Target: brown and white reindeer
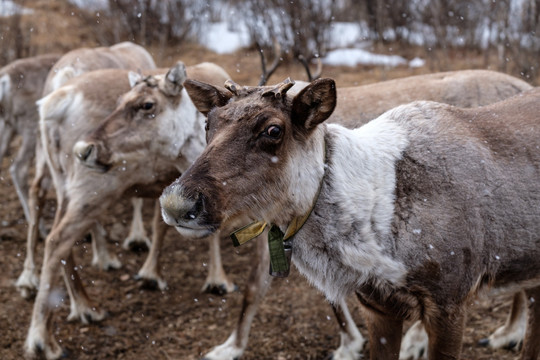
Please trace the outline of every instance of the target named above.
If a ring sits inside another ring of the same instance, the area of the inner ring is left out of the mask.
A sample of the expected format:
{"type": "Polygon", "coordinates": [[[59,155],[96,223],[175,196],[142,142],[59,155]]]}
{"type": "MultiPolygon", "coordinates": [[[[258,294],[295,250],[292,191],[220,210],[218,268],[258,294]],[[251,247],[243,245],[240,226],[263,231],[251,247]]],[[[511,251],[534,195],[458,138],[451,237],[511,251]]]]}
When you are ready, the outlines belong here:
{"type": "MultiPolygon", "coordinates": [[[[182,86],[187,74],[183,63],[179,62],[169,70],[154,70],[160,74],[140,78],[136,73],[129,76],[133,88],[129,91],[128,72],[121,70],[100,70],[81,75],[46,97],[41,104],[43,115],[42,130],[45,135],[59,133],[62,140],[60,149],[56,148],[54,142],[46,141],[48,151],[65,178],[56,220],[45,244],[45,254],[39,286],[25,347],[28,355],[32,358],[42,352],[48,360],[62,357],[62,349],[54,338],[51,326],[54,306],[50,301],[51,295],[58,291],[59,272],[61,268],[72,299],[70,317],[86,320],[100,320],[104,314],[85,293],[73,260],[72,247],[100,218],[106,210],[125,195],[158,197],[166,183],[178,176],[204,148],[204,116],[198,112],[182,86]],[[101,142],[75,142],[82,137],[82,132],[90,132],[90,139],[98,140],[105,136],[113,140],[103,147],[101,142]],[[116,98],[123,93],[121,98],[115,110],[116,98]]],[[[204,63],[187,69],[188,75],[201,80],[222,82],[230,76],[217,65],[204,63]]],[[[153,242],[149,257],[156,252],[167,227],[161,220],[158,205],[154,222],[153,242]]],[[[226,278],[219,258],[210,260],[211,266],[219,266],[220,272],[217,286],[223,286],[227,292],[235,288],[226,278]]],[[[145,276],[155,276],[155,280],[160,281],[157,264],[147,261],[139,273],[145,276]]]]}
{"type": "Polygon", "coordinates": [[[35,155],[35,151],[37,135],[38,112],[35,103],[42,95],[45,82],[49,71],[61,56],[57,54],[48,54],[16,60],[0,69],[0,164],[6,154],[10,144],[19,135],[22,140],[14,160],[9,169],[12,180],[23,209],[26,220],[29,220],[28,197],[28,172],[35,155]]]}
{"type": "MultiPolygon", "coordinates": [[[[497,72],[481,70],[468,70],[415,76],[381,82],[362,86],[337,88],[337,106],[328,121],[341,124],[353,128],[364,124],[392,108],[399,105],[422,99],[443,102],[463,107],[475,107],[490,104],[510,97],[521,92],[532,88],[529,84],[511,76],[497,72]]],[[[273,279],[268,274],[268,247],[263,234],[257,241],[257,251],[260,262],[253,265],[244,294],[244,300],[237,325],[226,341],[212,349],[204,358],[210,360],[230,360],[240,357],[246,348],[252,320],[273,279]]],[[[332,306],[340,328],[340,346],[331,354],[334,360],[353,360],[359,357],[365,341],[350,315],[347,305],[344,301],[340,306],[332,306]]],[[[515,297],[513,310],[509,315],[506,324],[489,337],[485,344],[495,348],[511,347],[522,339],[524,332],[523,320],[526,316],[522,293],[518,293],[515,297]]],[[[415,324],[407,333],[402,343],[402,359],[417,358],[425,351],[427,344],[427,336],[421,324],[415,324]]],[[[309,83],[297,83],[288,91],[288,95],[295,94],[309,83]]]]}
{"type": "MultiPolygon", "coordinates": [[[[150,54],[142,47],[130,42],[123,42],[110,47],[82,48],[73,50],[63,55],[54,65],[47,77],[43,91],[43,96],[50,94],[53,90],[57,89],[70,79],[92,70],[107,68],[138,70],[155,68],[155,64],[150,54]]],[[[35,150],[36,156],[36,168],[34,177],[32,181],[28,198],[28,204],[22,206],[28,209],[28,221],[27,250],[23,270],[17,280],[16,285],[23,297],[28,298],[32,297],[38,286],[38,275],[34,258],[39,231],[38,227],[46,195],[51,183],[51,177],[57,192],[57,201],[61,203],[62,189],[65,178],[60,168],[48,157],[41,141],[37,141],[35,150]]],[[[92,230],[93,263],[103,269],[121,267],[120,263],[114,254],[109,254],[105,245],[104,230],[97,222],[92,230]]],[[[139,238],[146,238],[140,214],[142,203],[140,199],[133,202],[134,206],[134,219],[128,239],[139,238]]],[[[50,133],[48,139],[53,139],[54,146],[61,146],[61,140],[58,133],[50,133]]]]}
{"type": "MultiPolygon", "coordinates": [[[[330,79],[318,79],[294,96],[285,94],[293,83],[285,82],[274,87],[243,88],[229,83],[229,91],[194,81],[186,81],[185,86],[198,109],[207,115],[207,146],[204,152],[182,176],[165,190],[160,200],[165,221],[190,237],[205,237],[239,218],[247,217],[268,223],[274,238],[282,239],[290,224],[298,224],[283,246],[291,249],[295,266],[335,305],[354,292],[363,306],[369,334],[371,359],[398,359],[403,321],[416,318],[423,322],[429,337],[428,356],[432,359],[459,359],[467,301],[481,291],[493,288],[514,292],[523,290],[527,294],[528,324],[522,351],[522,359],[536,359],[540,348],[540,309],[535,301],[540,295],[540,186],[538,181],[540,162],[540,90],[535,89],[496,104],[474,109],[465,109],[439,103],[421,101],[395,108],[355,130],[324,123],[335,109],[337,97],[335,83],[330,79]]],[[[275,261],[283,260],[283,255],[278,250],[275,261]]]]}

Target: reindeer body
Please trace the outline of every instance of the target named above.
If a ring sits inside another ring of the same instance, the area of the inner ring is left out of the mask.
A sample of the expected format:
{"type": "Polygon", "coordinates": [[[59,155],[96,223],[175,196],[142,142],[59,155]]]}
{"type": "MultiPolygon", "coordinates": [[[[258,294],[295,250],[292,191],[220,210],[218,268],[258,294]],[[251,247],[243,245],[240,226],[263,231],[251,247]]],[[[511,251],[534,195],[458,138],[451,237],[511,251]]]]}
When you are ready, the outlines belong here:
{"type": "MultiPolygon", "coordinates": [[[[57,192],[58,210],[61,207],[65,177],[61,169],[61,159],[54,159],[53,151],[59,151],[58,147],[59,133],[55,131],[58,127],[53,126],[40,132],[41,141],[37,141],[35,146],[36,162],[35,174],[30,187],[27,204],[23,203],[23,207],[28,209],[28,222],[27,251],[23,271],[17,279],[16,285],[23,297],[30,298],[37,288],[38,277],[34,257],[36,244],[39,236],[38,229],[45,197],[52,181],[57,192]]],[[[43,97],[59,88],[69,80],[88,71],[105,68],[136,69],[155,69],[155,64],[150,54],[142,47],[130,42],[124,42],[110,47],[88,48],[75,49],[63,55],[54,65],[48,74],[43,89],[43,97]]],[[[103,243],[97,243],[103,239],[99,234],[104,232],[97,223],[93,230],[96,241],[92,244],[97,244],[93,263],[105,269],[119,267],[121,263],[112,255],[108,254],[103,243]]],[[[132,232],[127,238],[146,238],[142,221],[136,222],[132,223],[132,232]]],[[[141,203],[134,201],[135,209],[140,212],[141,203]]],[[[136,213],[133,220],[142,219],[136,213]]]]}
{"type": "MultiPolygon", "coordinates": [[[[345,293],[356,292],[367,310],[368,316],[391,318],[422,318],[430,336],[430,358],[443,359],[448,352],[459,354],[461,332],[453,336],[452,321],[458,328],[463,327],[465,301],[483,288],[502,287],[512,291],[521,288],[536,288],[540,282],[539,205],[538,167],[540,163],[538,123],[537,119],[539,92],[532,93],[492,106],[484,111],[458,109],[432,103],[416,103],[396,109],[367,125],[353,132],[329,125],[326,137],[330,155],[328,161],[329,170],[317,203],[310,218],[293,242],[294,264],[332,301],[338,301],[345,293]],[[434,344],[438,341],[446,344],[452,349],[441,349],[434,344]]],[[[386,352],[378,339],[385,335],[388,341],[400,335],[388,336],[384,334],[370,335],[371,343],[378,345],[372,351],[386,352]]],[[[537,339],[528,337],[525,349],[538,348],[537,339]]],[[[392,358],[395,350],[384,356],[376,355],[371,358],[392,358]]]]}
{"type": "Polygon", "coordinates": [[[349,128],[356,128],[361,124],[376,118],[384,112],[397,106],[420,100],[434,101],[466,108],[487,105],[510,97],[518,93],[532,88],[529,84],[519,79],[500,72],[485,70],[463,70],[420,75],[396,79],[355,87],[337,88],[338,102],[330,121],[337,123],[349,128]]]}
{"type": "MultiPolygon", "coordinates": [[[[191,236],[200,236],[243,215],[278,225],[283,232],[295,217],[311,214],[292,242],[293,260],[303,274],[335,304],[354,291],[364,306],[370,337],[372,359],[398,359],[403,321],[410,318],[421,317],[429,336],[429,357],[433,359],[459,359],[467,299],[483,288],[502,287],[515,291],[523,288],[531,296],[540,296],[539,229],[538,173],[540,140],[537,116],[540,109],[540,91],[534,90],[493,105],[475,109],[462,109],[436,103],[419,102],[394,109],[356,130],[348,130],[338,125],[318,125],[331,116],[337,102],[334,81],[323,79],[314,82],[293,98],[283,96],[288,87],[242,89],[232,88],[233,95],[189,81],[186,86],[199,109],[208,114],[208,147],[187,172],[164,191],[161,200],[164,221],[191,236]]],[[[529,326],[524,344],[523,358],[536,359],[539,350],[540,312],[530,303],[529,326]]]]}
{"type": "Polygon", "coordinates": [[[43,94],[46,95],[63,85],[69,79],[90,71],[109,68],[126,69],[137,71],[152,69],[156,67],[155,63],[151,55],[142,47],[131,42],[126,41],[109,47],[85,48],[77,48],[63,55],[55,64],[49,73],[46,82],[43,94]]]}
{"type": "Polygon", "coordinates": [[[35,103],[41,96],[48,73],[51,68],[61,55],[49,54],[17,60],[0,69],[0,106],[2,110],[0,117],[0,164],[5,155],[12,140],[18,135],[22,137],[22,143],[10,168],[10,173],[24,212],[26,219],[29,220],[28,199],[28,174],[31,162],[34,158],[37,135],[38,112],[35,103]]]}
{"type": "MultiPolygon", "coordinates": [[[[70,318],[99,321],[105,315],[86,294],[76,270],[71,249],[76,241],[95,225],[106,209],[125,194],[153,197],[157,197],[165,184],[178,176],[186,161],[200,152],[204,146],[204,117],[199,114],[182,87],[186,72],[183,63],[178,63],[171,71],[155,69],[150,72],[160,74],[146,77],[139,83],[129,83],[127,70],[112,69],[89,72],[72,79],[44,99],[41,104],[42,118],[42,131],[45,139],[54,139],[58,141],[47,141],[49,161],[54,172],[62,175],[61,200],[52,230],[46,240],[45,255],[30,327],[25,345],[27,354],[32,358],[40,349],[49,360],[62,356],[62,350],[53,335],[49,297],[57,285],[59,272],[61,268],[72,300],[70,318]],[[91,147],[83,147],[79,140],[87,135],[95,141],[91,147]],[[104,142],[113,138],[97,151],[96,141],[104,142]]],[[[159,283],[157,259],[160,244],[166,229],[160,220],[159,207],[153,222],[154,230],[152,248],[141,275],[154,275],[159,283]]],[[[188,69],[189,75],[223,82],[227,76],[224,70],[212,64],[202,64],[188,69]]],[[[212,265],[224,275],[220,259],[213,259],[212,265]]],[[[142,76],[131,73],[130,80],[142,76]]]]}

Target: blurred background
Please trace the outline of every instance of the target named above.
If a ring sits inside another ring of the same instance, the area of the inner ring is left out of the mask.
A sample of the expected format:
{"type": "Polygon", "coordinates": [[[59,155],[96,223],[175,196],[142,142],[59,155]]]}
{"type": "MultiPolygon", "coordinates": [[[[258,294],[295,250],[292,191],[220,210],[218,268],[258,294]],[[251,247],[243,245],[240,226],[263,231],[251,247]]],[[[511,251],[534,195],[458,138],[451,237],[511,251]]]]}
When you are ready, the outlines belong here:
{"type": "Polygon", "coordinates": [[[298,57],[303,56],[309,64],[319,57],[325,66],[324,76],[336,74],[341,85],[353,85],[364,80],[347,81],[347,74],[361,70],[376,77],[372,81],[385,79],[390,71],[403,71],[403,75],[470,68],[483,68],[502,71],[522,78],[533,84],[538,84],[538,74],[540,42],[538,37],[540,0],[362,0],[214,0],[210,1],[172,0],[0,0],[0,63],[4,65],[17,58],[50,52],[62,52],[84,46],[106,46],[125,40],[133,41],[148,48],[159,65],[167,66],[180,58],[187,63],[205,60],[215,61],[239,77],[237,81],[251,81],[252,69],[241,61],[247,56],[258,62],[257,49],[262,49],[268,59],[278,56],[286,72],[292,70],[286,66],[298,66],[298,57]]]}

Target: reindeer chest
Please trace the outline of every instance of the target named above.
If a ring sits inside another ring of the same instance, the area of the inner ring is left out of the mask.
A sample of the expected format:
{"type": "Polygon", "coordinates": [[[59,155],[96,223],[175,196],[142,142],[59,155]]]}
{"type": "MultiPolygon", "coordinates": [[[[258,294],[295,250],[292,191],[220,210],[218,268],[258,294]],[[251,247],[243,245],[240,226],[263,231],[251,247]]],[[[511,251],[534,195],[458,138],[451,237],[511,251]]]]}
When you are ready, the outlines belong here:
{"type": "MultiPolygon", "coordinates": [[[[298,269],[318,288],[323,292],[329,301],[336,302],[348,295],[357,291],[364,284],[376,279],[376,283],[386,287],[398,288],[405,282],[406,272],[404,265],[374,239],[360,229],[351,229],[347,236],[341,233],[337,225],[329,224],[321,213],[314,212],[302,230],[293,241],[293,261],[298,269]],[[321,226],[322,222],[326,226],[321,226]]],[[[360,222],[357,227],[363,227],[360,222]]]]}

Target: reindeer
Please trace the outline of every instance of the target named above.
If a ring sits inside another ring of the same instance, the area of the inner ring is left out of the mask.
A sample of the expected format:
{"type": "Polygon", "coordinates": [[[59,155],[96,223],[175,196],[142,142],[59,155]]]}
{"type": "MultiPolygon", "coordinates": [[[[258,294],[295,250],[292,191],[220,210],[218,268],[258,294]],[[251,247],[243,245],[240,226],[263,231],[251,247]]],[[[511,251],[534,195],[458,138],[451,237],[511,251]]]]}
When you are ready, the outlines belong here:
{"type": "Polygon", "coordinates": [[[20,136],[22,140],[16,156],[10,167],[10,174],[27,221],[29,220],[28,197],[28,173],[30,165],[34,158],[37,134],[38,111],[36,107],[28,104],[34,104],[41,96],[46,78],[51,68],[61,56],[56,54],[48,54],[16,60],[0,69],[0,164],[6,154],[10,144],[16,136],[20,136]]]}
{"type": "MultiPolygon", "coordinates": [[[[34,258],[39,231],[38,226],[46,194],[50,187],[51,177],[57,192],[57,199],[60,204],[65,179],[58,164],[63,159],[51,159],[43,149],[42,141],[52,140],[56,145],[60,141],[58,133],[50,133],[47,137],[36,143],[36,168],[35,175],[30,188],[28,204],[23,203],[23,207],[28,211],[28,221],[27,250],[23,270],[16,282],[16,286],[24,298],[31,298],[38,286],[38,276],[34,258]]],[[[124,42],[110,47],[88,48],[75,49],[62,56],[54,65],[48,75],[44,86],[43,95],[47,95],[70,79],[92,70],[104,68],[119,68],[135,70],[140,69],[155,69],[155,64],[151,56],[144,48],[130,42],[124,42]]],[[[94,251],[93,264],[103,269],[118,268],[122,265],[114,254],[109,254],[105,245],[104,230],[97,222],[91,231],[93,239],[92,244],[94,251]]],[[[135,200],[134,205],[134,221],[127,239],[131,240],[136,238],[147,239],[140,215],[142,200],[135,200]]]]}
{"type": "MultiPolygon", "coordinates": [[[[270,227],[269,243],[274,244],[271,262],[274,271],[287,272],[289,265],[284,251],[291,252],[296,267],[335,305],[350,294],[355,292],[362,305],[369,333],[372,359],[398,359],[403,321],[416,318],[422,320],[429,337],[428,357],[432,359],[459,359],[467,301],[481,291],[490,288],[525,291],[529,300],[540,296],[539,197],[538,177],[540,138],[537,115],[540,110],[540,91],[535,89],[496,104],[474,109],[466,109],[424,100],[397,107],[358,129],[350,130],[336,124],[324,124],[336,107],[336,86],[332,79],[318,79],[294,96],[287,96],[291,80],[272,87],[243,88],[229,82],[226,90],[189,79],[184,84],[197,108],[207,116],[207,148],[182,176],[165,189],[160,199],[164,221],[191,238],[206,237],[239,218],[249,217],[270,227]]],[[[539,310],[534,300],[530,300],[528,325],[522,352],[522,359],[536,359],[540,348],[539,310]]]]}
{"type": "MultiPolygon", "coordinates": [[[[436,100],[463,107],[475,107],[490,104],[510,97],[521,92],[532,88],[529,84],[511,76],[497,72],[481,70],[460,71],[414,76],[355,87],[337,88],[338,101],[336,108],[328,121],[341,124],[351,128],[365,124],[393,107],[419,99],[436,100]],[[349,120],[356,112],[355,121],[349,120]]],[[[268,274],[268,247],[263,234],[257,241],[257,250],[259,262],[253,264],[244,295],[244,300],[237,325],[226,341],[212,349],[204,358],[208,360],[230,360],[241,356],[247,345],[251,322],[273,279],[268,274]]],[[[342,360],[357,359],[365,341],[355,324],[344,301],[338,306],[332,306],[340,329],[340,347],[333,352],[332,358],[342,360]]],[[[519,343],[524,333],[521,319],[526,318],[526,309],[523,305],[523,294],[519,293],[515,295],[514,306],[506,324],[481,343],[496,348],[508,347],[519,343]]],[[[427,336],[422,325],[418,323],[411,327],[405,336],[402,345],[401,356],[405,359],[412,357],[416,358],[425,351],[427,344],[427,336]]],[[[286,94],[296,94],[309,84],[304,82],[297,82],[286,94]]]]}
{"type": "MultiPolygon", "coordinates": [[[[61,167],[65,180],[55,222],[45,244],[45,253],[39,286],[25,347],[27,355],[32,358],[42,352],[48,360],[62,357],[62,350],[53,335],[50,296],[57,289],[58,273],[62,270],[72,300],[70,318],[98,321],[105,315],[86,295],[74,263],[71,250],[76,240],[94,225],[104,211],[126,194],[131,195],[157,197],[166,183],[172,181],[201,152],[204,145],[204,118],[195,108],[182,86],[187,74],[183,63],[179,62],[164,75],[165,70],[153,71],[160,74],[146,77],[120,70],[102,70],[80,75],[46,97],[41,103],[42,119],[41,129],[45,135],[53,133],[61,134],[61,149],[57,151],[54,142],[46,141],[49,157],[60,160],[57,166],[61,167]],[[75,140],[90,131],[90,135],[111,136],[114,141],[106,148],[95,142],[85,146],[75,140]],[[139,148],[125,156],[123,150],[133,150],[143,136],[146,140],[145,149],[139,148]],[[125,92],[114,111],[115,98],[125,92]],[[129,92],[128,77],[133,87],[129,92]]],[[[224,70],[213,64],[204,63],[187,69],[189,76],[207,81],[217,80],[221,84],[228,76],[224,70]]],[[[154,228],[152,248],[149,255],[156,254],[167,227],[162,223],[158,204],[153,221],[154,228]]],[[[219,280],[209,276],[209,285],[226,287],[225,291],[232,291],[234,285],[227,280],[221,267],[221,260],[211,259],[211,265],[219,267],[211,276],[222,276],[219,280]]],[[[147,260],[140,273],[158,276],[157,264],[147,260]]],[[[214,248],[219,245],[214,242],[211,253],[219,255],[214,248]]]]}

